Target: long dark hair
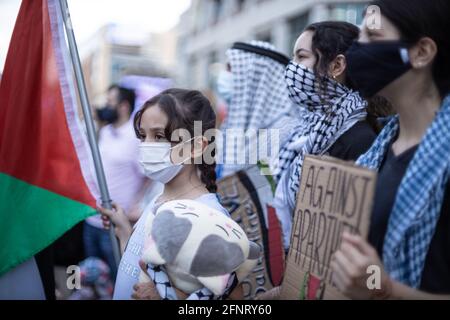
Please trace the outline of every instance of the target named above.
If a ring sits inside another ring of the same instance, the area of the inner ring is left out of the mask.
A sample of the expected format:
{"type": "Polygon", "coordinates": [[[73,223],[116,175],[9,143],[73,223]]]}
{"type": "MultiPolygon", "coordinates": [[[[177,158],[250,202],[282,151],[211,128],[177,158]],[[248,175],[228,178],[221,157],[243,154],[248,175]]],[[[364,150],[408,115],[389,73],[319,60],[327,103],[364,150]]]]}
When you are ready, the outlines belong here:
{"type": "MultiPolygon", "coordinates": [[[[194,124],[197,120],[202,122],[202,134],[211,129],[214,129],[216,124],[216,115],[209,100],[203,94],[198,91],[173,88],[164,91],[145,103],[141,110],[135,115],[134,122],[134,129],[138,138],[142,139],[140,131],[141,120],[143,115],[148,108],[158,105],[167,116],[169,121],[165,130],[165,135],[168,140],[172,139],[172,134],[179,129],[185,129],[190,133],[191,137],[195,137],[194,124]]],[[[214,193],[217,191],[216,181],[215,162],[211,164],[202,159],[201,164],[195,164],[200,172],[200,179],[206,186],[209,192],[214,193]]],[[[214,138],[210,140],[211,151],[211,156],[215,157],[214,138]]],[[[170,141],[174,143],[180,141],[170,141]]]]}
{"type": "MultiPolygon", "coordinates": [[[[322,91],[326,90],[325,82],[330,64],[335,60],[338,55],[344,55],[348,50],[354,41],[358,40],[360,33],[360,29],[356,26],[350,23],[338,21],[326,21],[312,24],[306,27],[304,31],[310,31],[314,33],[312,39],[312,49],[317,61],[314,67],[314,71],[318,80],[322,91]]],[[[376,97],[368,100],[367,114],[368,113],[367,121],[376,132],[380,132],[382,129],[377,119],[393,114],[391,104],[385,99],[381,97],[376,97]]],[[[346,78],[345,85],[353,90],[354,87],[350,80],[346,78]]]]}
{"type": "MultiPolygon", "coordinates": [[[[344,55],[348,50],[354,41],[359,38],[360,31],[358,27],[350,23],[337,21],[327,21],[323,22],[314,23],[306,27],[304,31],[310,31],[314,33],[312,39],[312,49],[317,61],[314,67],[314,72],[322,83],[328,73],[328,69],[331,63],[335,60],[338,55],[344,55]]],[[[350,83],[345,83],[346,86],[352,87],[350,83]]]]}
{"type": "Polygon", "coordinates": [[[438,48],[438,52],[433,65],[433,78],[439,90],[441,97],[444,98],[450,91],[450,37],[448,33],[450,29],[450,24],[449,20],[450,14],[450,0],[394,0],[376,0],[371,3],[379,7],[383,16],[384,16],[398,28],[404,41],[411,43],[415,43],[423,37],[429,37],[434,40],[438,48]]]}

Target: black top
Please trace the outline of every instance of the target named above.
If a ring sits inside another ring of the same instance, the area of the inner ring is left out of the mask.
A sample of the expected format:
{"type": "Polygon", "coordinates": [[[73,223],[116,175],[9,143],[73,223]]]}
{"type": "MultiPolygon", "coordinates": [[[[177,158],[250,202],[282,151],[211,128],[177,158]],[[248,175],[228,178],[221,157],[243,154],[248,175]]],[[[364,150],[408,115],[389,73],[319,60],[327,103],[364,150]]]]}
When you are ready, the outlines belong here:
{"type": "Polygon", "coordinates": [[[374,130],[371,126],[367,121],[362,121],[357,123],[339,138],[329,150],[329,156],[337,158],[342,160],[351,161],[349,160],[356,161],[362,154],[366,153],[373,143],[377,136],[374,130]]]}
{"type": "Polygon", "coordinates": [[[54,261],[54,257],[53,246],[51,245],[37,254],[35,256],[35,260],[38,267],[45,294],[47,300],[56,300],[55,289],[54,261]]]}
{"type": "MultiPolygon", "coordinates": [[[[385,235],[387,230],[390,214],[393,208],[399,186],[413,157],[418,147],[415,147],[402,153],[401,155],[395,156],[391,147],[379,171],[369,235],[369,241],[377,250],[380,256],[382,256],[385,235]]],[[[442,294],[450,294],[450,288],[450,185],[448,185],[436,231],[431,243],[427,256],[423,273],[420,289],[431,293],[442,294]]]]}

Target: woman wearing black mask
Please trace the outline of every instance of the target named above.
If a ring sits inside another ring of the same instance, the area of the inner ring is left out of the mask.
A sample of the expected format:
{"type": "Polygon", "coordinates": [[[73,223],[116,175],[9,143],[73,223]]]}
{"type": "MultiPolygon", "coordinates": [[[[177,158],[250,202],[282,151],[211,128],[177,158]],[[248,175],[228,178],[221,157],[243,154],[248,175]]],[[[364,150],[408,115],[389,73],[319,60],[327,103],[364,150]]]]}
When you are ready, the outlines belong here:
{"type": "Polygon", "coordinates": [[[370,22],[378,20],[377,11],[368,9],[359,43],[355,43],[347,53],[350,68],[349,75],[354,84],[367,96],[378,94],[388,99],[398,114],[386,126],[370,150],[358,160],[359,164],[377,170],[379,174],[368,242],[359,237],[345,234],[340,250],[335,254],[332,263],[335,284],[350,298],[361,299],[378,298],[405,299],[450,298],[450,185],[450,132],[448,128],[450,120],[450,39],[447,33],[449,29],[450,4],[449,0],[378,0],[373,2],[381,11],[381,28],[373,28],[370,22]],[[371,266],[379,266],[381,287],[376,290],[369,290],[367,269],[371,266]]]}

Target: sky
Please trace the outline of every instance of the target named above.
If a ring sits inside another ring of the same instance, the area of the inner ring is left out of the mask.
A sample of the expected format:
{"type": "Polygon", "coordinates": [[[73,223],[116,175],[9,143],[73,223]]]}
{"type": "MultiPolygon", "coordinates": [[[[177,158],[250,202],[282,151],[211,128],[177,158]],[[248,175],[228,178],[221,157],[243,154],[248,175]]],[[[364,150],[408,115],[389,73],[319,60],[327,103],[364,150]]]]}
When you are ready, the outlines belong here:
{"type": "MultiPolygon", "coordinates": [[[[189,7],[191,0],[68,0],[69,8],[71,15],[77,42],[81,45],[87,40],[102,26],[109,23],[113,23],[134,28],[138,28],[144,32],[161,32],[169,30],[174,27],[177,23],[181,14],[189,7]]],[[[6,58],[9,43],[20,6],[21,0],[0,0],[0,71],[3,70],[4,62],[6,58]]]]}

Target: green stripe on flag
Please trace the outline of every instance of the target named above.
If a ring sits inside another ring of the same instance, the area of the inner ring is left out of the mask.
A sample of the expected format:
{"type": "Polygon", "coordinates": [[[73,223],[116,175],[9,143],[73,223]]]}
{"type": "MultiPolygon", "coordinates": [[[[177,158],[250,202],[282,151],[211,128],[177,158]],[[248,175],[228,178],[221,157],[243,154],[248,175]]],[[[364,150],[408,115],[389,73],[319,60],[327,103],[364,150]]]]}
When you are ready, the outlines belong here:
{"type": "Polygon", "coordinates": [[[89,206],[41,188],[37,187],[0,172],[0,276],[14,267],[26,261],[52,243],[79,222],[94,214],[96,210],[89,206]]]}

